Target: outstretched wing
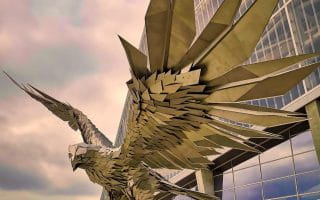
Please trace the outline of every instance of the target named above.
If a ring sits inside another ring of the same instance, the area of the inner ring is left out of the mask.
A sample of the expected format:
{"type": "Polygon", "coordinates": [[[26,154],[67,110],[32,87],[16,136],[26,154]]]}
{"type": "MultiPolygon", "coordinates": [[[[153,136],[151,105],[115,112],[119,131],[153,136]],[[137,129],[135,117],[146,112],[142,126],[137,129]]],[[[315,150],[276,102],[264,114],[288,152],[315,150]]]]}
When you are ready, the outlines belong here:
{"type": "Polygon", "coordinates": [[[62,120],[68,122],[69,126],[75,131],[80,130],[83,139],[85,143],[90,144],[94,144],[107,147],[113,147],[112,142],[101,133],[89,119],[82,112],[68,104],[60,102],[47,94],[30,85],[30,84],[26,85],[20,84],[15,81],[10,75],[4,72],[18,87],[24,91],[30,96],[45,106],[45,107],[62,120]]]}
{"type": "Polygon", "coordinates": [[[205,168],[211,163],[206,156],[218,154],[220,149],[226,147],[250,151],[257,151],[253,144],[248,141],[249,138],[280,138],[267,132],[254,129],[252,125],[267,127],[299,122],[307,119],[302,114],[238,103],[240,101],[262,98],[284,94],[320,65],[314,64],[304,67],[288,70],[290,66],[312,57],[319,56],[319,54],[310,54],[291,57],[249,65],[240,65],[250,57],[269,20],[279,0],[256,0],[246,13],[234,24],[234,18],[238,10],[241,0],[224,0],[222,4],[203,31],[196,39],[193,38],[195,31],[193,12],[193,0],[185,0],[182,5],[179,0],[151,0],[146,16],[146,34],[148,46],[148,57],[122,38],[121,41],[129,61],[132,79],[127,83],[132,99],[128,112],[128,119],[125,139],[121,149],[121,156],[130,160],[129,165],[135,165],[142,160],[154,168],[163,168],[180,169],[185,168],[194,169],[205,168]],[[237,126],[232,122],[241,122],[246,126],[237,126]],[[191,65],[190,70],[183,69],[191,65]]]}

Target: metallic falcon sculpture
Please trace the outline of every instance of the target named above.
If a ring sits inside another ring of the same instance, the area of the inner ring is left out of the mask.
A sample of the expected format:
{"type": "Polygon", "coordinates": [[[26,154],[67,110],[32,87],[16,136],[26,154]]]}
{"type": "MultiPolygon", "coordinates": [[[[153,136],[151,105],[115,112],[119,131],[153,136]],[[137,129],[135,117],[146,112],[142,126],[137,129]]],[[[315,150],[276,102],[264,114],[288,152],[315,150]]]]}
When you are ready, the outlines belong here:
{"type": "Polygon", "coordinates": [[[121,147],[115,148],[112,144],[83,113],[70,105],[57,100],[30,85],[16,84],[33,98],[41,103],[57,116],[68,123],[73,130],[80,130],[84,143],[69,146],[69,154],[73,169],[81,168],[85,170],[90,180],[101,185],[105,190],[110,199],[134,199],[139,200],[156,199],[158,193],[184,194],[196,199],[219,199],[208,195],[182,188],[170,183],[152,169],[158,168],[177,169],[205,169],[212,163],[206,156],[220,153],[219,149],[226,147],[249,151],[258,151],[248,142],[248,138],[278,138],[278,136],[264,131],[259,131],[252,128],[233,125],[230,121],[266,127],[298,122],[306,119],[301,114],[297,113],[249,105],[238,102],[284,94],[319,66],[319,63],[289,70],[290,66],[310,58],[318,56],[320,54],[307,54],[252,64],[242,65],[252,54],[279,0],[257,0],[235,24],[234,19],[242,0],[225,0],[201,33],[195,38],[194,0],[151,0],[145,18],[145,24],[148,47],[148,57],[120,37],[121,42],[128,57],[132,79],[127,82],[132,99],[129,107],[126,137],[121,147]]]}

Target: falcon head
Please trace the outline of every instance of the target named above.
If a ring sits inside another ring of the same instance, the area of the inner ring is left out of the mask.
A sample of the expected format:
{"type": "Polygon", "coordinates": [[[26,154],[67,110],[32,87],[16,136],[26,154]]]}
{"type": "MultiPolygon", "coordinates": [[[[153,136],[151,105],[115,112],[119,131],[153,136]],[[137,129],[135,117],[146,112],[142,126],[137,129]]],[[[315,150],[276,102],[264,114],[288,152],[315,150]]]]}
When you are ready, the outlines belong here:
{"type": "Polygon", "coordinates": [[[101,147],[96,145],[83,143],[78,143],[80,144],[70,145],[68,149],[69,151],[69,159],[70,159],[73,170],[74,171],[78,168],[86,169],[91,166],[92,166],[94,160],[95,154],[95,153],[99,151],[101,147]]]}

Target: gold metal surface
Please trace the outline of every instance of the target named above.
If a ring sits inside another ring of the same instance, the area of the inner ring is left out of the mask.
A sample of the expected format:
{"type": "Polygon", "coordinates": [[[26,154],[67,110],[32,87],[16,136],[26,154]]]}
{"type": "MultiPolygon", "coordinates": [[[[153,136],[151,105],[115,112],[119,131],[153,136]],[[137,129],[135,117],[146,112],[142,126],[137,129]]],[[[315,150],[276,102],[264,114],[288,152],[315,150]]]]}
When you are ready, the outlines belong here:
{"type": "Polygon", "coordinates": [[[194,41],[195,29],[193,0],[151,0],[145,18],[145,24],[148,47],[148,57],[120,37],[121,42],[125,50],[131,70],[131,79],[127,83],[132,100],[128,105],[125,138],[121,147],[115,148],[112,144],[83,113],[70,105],[59,101],[31,86],[20,85],[10,77],[15,84],[61,119],[67,122],[75,130],[80,130],[84,143],[71,146],[69,150],[71,162],[74,169],[78,167],[84,169],[92,182],[100,184],[108,194],[110,199],[125,200],[137,200],[156,199],[156,193],[166,193],[187,195],[198,200],[217,199],[216,197],[182,188],[170,183],[153,169],[157,168],[202,170],[213,164],[206,156],[218,154],[223,148],[230,148],[258,152],[248,138],[279,138],[279,136],[264,131],[256,130],[252,124],[267,127],[299,122],[305,120],[305,116],[298,113],[260,107],[239,103],[241,101],[280,95],[285,93],[319,66],[319,63],[299,68],[289,70],[290,66],[320,54],[308,54],[248,65],[240,65],[249,58],[257,43],[279,0],[257,0],[234,26],[234,18],[240,4],[241,0],[225,0],[202,33],[194,41]],[[234,121],[245,123],[246,127],[234,125],[234,121]],[[150,72],[147,67],[147,59],[149,58],[150,72]],[[193,62],[190,68],[182,68],[193,62]]]}

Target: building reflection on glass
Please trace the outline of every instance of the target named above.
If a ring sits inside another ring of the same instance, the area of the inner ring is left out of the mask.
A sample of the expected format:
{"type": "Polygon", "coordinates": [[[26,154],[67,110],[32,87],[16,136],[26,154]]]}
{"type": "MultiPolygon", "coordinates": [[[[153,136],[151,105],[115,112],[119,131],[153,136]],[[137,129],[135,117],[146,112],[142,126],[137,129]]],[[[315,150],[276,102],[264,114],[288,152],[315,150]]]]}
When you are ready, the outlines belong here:
{"type": "Polygon", "coordinates": [[[224,200],[248,200],[271,199],[297,199],[318,200],[320,197],[320,167],[312,141],[312,136],[310,131],[307,131],[295,136],[283,143],[259,155],[232,168],[231,172],[214,176],[216,195],[221,197],[224,200]]]}

